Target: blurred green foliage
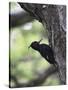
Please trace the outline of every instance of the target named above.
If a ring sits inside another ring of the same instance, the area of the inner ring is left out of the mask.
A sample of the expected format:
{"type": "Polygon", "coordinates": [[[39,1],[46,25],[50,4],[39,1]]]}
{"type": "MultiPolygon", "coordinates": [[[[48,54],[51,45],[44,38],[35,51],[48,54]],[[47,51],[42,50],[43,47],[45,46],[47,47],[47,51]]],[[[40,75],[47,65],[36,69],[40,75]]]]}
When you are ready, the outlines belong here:
{"type": "MultiPolygon", "coordinates": [[[[29,50],[28,47],[31,43],[31,42],[35,41],[39,41],[42,38],[43,39],[41,43],[45,43],[48,44],[47,33],[46,29],[45,31],[42,24],[35,20],[33,22],[27,23],[25,23],[27,24],[16,28],[12,28],[10,31],[10,63],[11,61],[10,65],[11,63],[10,67],[11,71],[10,70],[11,74],[11,75],[15,76],[20,83],[23,82],[23,83],[28,82],[28,81],[33,79],[33,78],[37,77],[37,72],[47,69],[50,65],[47,61],[43,58],[42,57],[39,53],[34,50],[30,48],[29,50]]],[[[51,76],[52,77],[49,77],[43,85],[58,85],[59,83],[59,81],[55,75],[55,77],[51,76]]],[[[16,85],[13,83],[15,82],[11,80],[11,84],[14,85],[16,85]]]]}

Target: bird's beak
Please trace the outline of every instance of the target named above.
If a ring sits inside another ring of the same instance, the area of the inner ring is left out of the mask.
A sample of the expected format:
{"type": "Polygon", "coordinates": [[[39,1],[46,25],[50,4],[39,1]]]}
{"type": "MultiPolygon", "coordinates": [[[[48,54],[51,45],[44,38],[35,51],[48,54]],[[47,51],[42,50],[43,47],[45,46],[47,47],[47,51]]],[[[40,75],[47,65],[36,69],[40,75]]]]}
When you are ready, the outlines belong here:
{"type": "Polygon", "coordinates": [[[44,39],[41,39],[37,42],[39,43],[44,39]]]}

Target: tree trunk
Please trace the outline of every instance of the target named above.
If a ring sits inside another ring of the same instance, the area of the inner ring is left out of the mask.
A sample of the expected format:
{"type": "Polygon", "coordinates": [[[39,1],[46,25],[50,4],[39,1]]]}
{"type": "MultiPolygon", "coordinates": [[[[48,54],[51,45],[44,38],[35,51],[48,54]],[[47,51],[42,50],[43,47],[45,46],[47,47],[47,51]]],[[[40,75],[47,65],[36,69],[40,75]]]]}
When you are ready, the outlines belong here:
{"type": "Polygon", "coordinates": [[[54,52],[54,56],[57,63],[57,65],[59,69],[59,71],[58,71],[60,75],[60,77],[62,84],[66,84],[66,6],[60,5],[50,5],[36,4],[30,4],[24,3],[26,4],[20,3],[18,4],[23,8],[38,20],[42,23],[45,29],[45,31],[47,27],[48,35],[49,45],[50,45],[54,52]]]}
{"type": "Polygon", "coordinates": [[[49,43],[52,48],[54,52],[55,59],[57,62],[60,74],[60,77],[63,84],[67,83],[66,82],[66,35],[65,28],[66,30],[65,24],[66,26],[65,21],[66,18],[65,13],[65,6],[49,6],[48,10],[47,10],[47,15],[45,15],[46,13],[44,12],[43,11],[44,15],[43,13],[44,17],[43,23],[45,27],[45,23],[48,31],[48,35],[49,43]],[[46,20],[46,24],[45,22],[46,20]]]}

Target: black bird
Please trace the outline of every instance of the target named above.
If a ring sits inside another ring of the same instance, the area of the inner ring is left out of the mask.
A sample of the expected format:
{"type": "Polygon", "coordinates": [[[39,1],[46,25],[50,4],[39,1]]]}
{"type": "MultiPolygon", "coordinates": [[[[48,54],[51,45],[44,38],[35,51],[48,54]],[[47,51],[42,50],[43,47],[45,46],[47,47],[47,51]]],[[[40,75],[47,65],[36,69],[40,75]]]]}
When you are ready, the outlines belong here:
{"type": "Polygon", "coordinates": [[[39,52],[43,58],[44,57],[50,64],[54,64],[55,66],[56,62],[54,56],[54,54],[52,49],[49,45],[45,44],[40,44],[40,43],[42,39],[40,41],[36,41],[32,42],[30,46],[29,45],[29,49],[30,47],[39,52]]]}

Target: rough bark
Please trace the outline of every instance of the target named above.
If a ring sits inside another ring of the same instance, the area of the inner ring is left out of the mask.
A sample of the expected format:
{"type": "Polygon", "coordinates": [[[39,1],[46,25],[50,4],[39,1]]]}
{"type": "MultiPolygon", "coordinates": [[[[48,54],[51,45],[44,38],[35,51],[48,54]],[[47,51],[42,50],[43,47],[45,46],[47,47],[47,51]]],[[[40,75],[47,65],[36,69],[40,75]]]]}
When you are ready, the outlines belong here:
{"type": "Polygon", "coordinates": [[[36,4],[19,3],[19,5],[23,8],[38,20],[44,25],[44,29],[46,26],[48,33],[49,45],[51,46],[54,52],[54,56],[57,63],[57,65],[59,69],[59,72],[58,70],[62,84],[66,84],[66,6],[62,5],[50,5],[36,4]]]}

